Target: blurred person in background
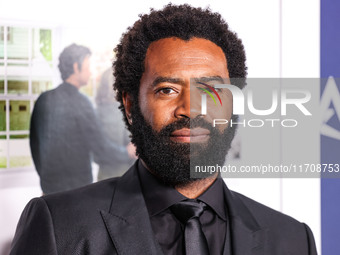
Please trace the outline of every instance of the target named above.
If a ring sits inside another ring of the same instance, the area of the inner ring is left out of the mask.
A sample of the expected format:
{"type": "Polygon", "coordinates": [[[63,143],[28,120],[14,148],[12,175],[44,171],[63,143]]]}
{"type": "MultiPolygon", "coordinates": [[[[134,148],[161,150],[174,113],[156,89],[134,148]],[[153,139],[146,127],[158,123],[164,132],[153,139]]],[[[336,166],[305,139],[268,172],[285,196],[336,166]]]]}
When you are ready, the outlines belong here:
{"type": "Polygon", "coordinates": [[[113,168],[111,164],[108,165],[102,164],[99,169],[98,176],[98,181],[113,177],[120,176],[131,166],[136,158],[135,153],[135,149],[131,142],[129,137],[129,133],[125,126],[124,122],[122,118],[121,112],[118,107],[120,105],[115,98],[116,96],[114,91],[112,87],[114,80],[111,67],[102,73],[100,84],[97,90],[96,101],[96,112],[99,119],[106,134],[110,141],[121,147],[122,149],[127,148],[130,156],[126,155],[126,161],[119,160],[114,164],[113,168]]]}
{"type": "Polygon", "coordinates": [[[91,75],[90,70],[90,58],[91,52],[89,48],[76,44],[72,44],[64,49],[59,57],[59,68],[63,82],[57,88],[41,94],[37,100],[31,117],[30,134],[30,144],[33,160],[37,171],[40,177],[40,181],[43,194],[47,194],[56,192],[69,190],[89,184],[93,182],[91,159],[94,155],[94,160],[100,165],[108,166],[120,161],[127,162],[128,153],[126,148],[117,146],[113,143],[109,143],[107,138],[101,127],[92,105],[88,98],[78,91],[81,87],[87,85],[91,75]]]}

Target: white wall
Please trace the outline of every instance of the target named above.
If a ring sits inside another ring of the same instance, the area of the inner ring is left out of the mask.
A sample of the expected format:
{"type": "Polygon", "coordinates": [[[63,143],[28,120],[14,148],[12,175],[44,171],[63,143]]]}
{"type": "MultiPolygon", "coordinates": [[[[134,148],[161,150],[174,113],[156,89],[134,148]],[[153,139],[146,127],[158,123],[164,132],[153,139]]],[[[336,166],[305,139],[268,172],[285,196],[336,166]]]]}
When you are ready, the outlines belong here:
{"type": "MultiPolygon", "coordinates": [[[[187,2],[195,6],[207,7],[209,3],[212,10],[221,13],[232,29],[238,33],[239,37],[243,40],[246,50],[249,77],[263,78],[278,77],[319,77],[319,0],[237,0],[209,1],[197,0],[187,2]]],[[[88,45],[95,50],[112,49],[128,26],[138,19],[138,13],[147,13],[150,7],[157,9],[169,2],[161,0],[148,1],[126,1],[100,0],[88,2],[82,1],[11,0],[1,2],[0,18],[14,22],[29,21],[45,24],[52,24],[58,27],[61,37],[58,42],[60,49],[74,41],[88,45]]],[[[269,206],[295,217],[299,220],[307,223],[313,230],[319,251],[321,242],[320,223],[320,194],[319,179],[232,179],[227,181],[229,187],[253,198],[269,206]]],[[[23,207],[31,197],[40,195],[39,185],[35,171],[25,173],[19,171],[14,178],[9,177],[10,173],[0,173],[0,185],[6,182],[5,188],[0,187],[1,216],[0,221],[0,250],[14,232],[15,223],[23,207]],[[16,185],[19,179],[24,181],[23,187],[16,185]]],[[[184,3],[184,1],[173,1],[173,3],[184,3]]]]}

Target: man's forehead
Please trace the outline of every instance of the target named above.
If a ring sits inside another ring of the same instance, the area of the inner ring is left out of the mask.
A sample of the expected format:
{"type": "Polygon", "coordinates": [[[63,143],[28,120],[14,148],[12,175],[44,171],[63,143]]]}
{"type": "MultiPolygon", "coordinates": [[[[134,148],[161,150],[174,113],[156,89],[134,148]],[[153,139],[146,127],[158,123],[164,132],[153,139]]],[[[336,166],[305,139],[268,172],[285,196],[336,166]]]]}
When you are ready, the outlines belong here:
{"type": "Polygon", "coordinates": [[[154,72],[159,69],[166,70],[170,70],[183,68],[185,70],[192,68],[201,68],[204,66],[211,66],[214,68],[227,70],[227,61],[224,53],[222,49],[214,43],[206,39],[194,37],[189,40],[185,40],[175,37],[165,38],[151,43],[147,51],[145,62],[145,70],[152,68],[154,72]]]}

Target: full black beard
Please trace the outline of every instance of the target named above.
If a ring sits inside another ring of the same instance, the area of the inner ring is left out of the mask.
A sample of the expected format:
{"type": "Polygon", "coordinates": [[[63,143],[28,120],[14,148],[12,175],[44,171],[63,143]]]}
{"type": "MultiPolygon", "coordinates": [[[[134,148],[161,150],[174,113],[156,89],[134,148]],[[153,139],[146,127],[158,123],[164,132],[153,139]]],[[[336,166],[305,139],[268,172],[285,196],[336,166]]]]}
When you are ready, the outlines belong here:
{"type": "MultiPolygon", "coordinates": [[[[230,146],[235,134],[235,125],[225,129],[222,134],[218,129],[214,127],[200,116],[193,119],[186,118],[180,119],[166,126],[159,132],[154,131],[150,125],[145,120],[140,110],[139,106],[133,106],[132,113],[132,124],[130,128],[132,136],[132,142],[136,147],[136,153],[146,164],[151,172],[166,184],[174,186],[188,184],[202,178],[207,178],[216,173],[199,173],[199,178],[190,178],[190,172],[195,170],[195,166],[210,166],[223,165],[230,146]],[[205,143],[181,143],[173,142],[170,138],[172,132],[179,129],[186,128],[192,129],[196,127],[201,127],[210,130],[210,139],[205,143]]],[[[237,121],[237,116],[233,115],[233,122],[237,121]]]]}

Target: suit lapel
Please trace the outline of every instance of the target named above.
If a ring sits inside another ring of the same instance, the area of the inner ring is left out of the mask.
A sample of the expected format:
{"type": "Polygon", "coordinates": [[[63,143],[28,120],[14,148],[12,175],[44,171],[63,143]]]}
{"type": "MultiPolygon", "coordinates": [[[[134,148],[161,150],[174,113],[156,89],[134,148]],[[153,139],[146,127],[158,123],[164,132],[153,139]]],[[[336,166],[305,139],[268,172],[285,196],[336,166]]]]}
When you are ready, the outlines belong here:
{"type": "Polygon", "coordinates": [[[125,175],[121,177],[117,183],[116,189],[112,201],[111,207],[109,212],[101,211],[101,214],[111,238],[116,248],[118,254],[162,254],[161,248],[155,239],[142,193],[137,172],[138,160],[129,170],[125,175]]]}
{"type": "Polygon", "coordinates": [[[266,239],[266,229],[261,229],[255,218],[249,210],[244,204],[239,197],[238,193],[231,192],[225,185],[225,196],[229,217],[229,225],[228,236],[226,244],[224,250],[224,255],[261,255],[265,254],[264,250],[266,239]],[[227,247],[229,243],[232,247],[227,247]]]}
{"type": "MultiPolygon", "coordinates": [[[[163,254],[161,249],[154,236],[139,181],[137,170],[138,160],[129,170],[126,174],[119,179],[112,200],[111,207],[109,212],[101,211],[101,214],[107,228],[109,234],[119,255],[128,254],[163,254]]],[[[228,212],[229,221],[228,228],[227,241],[224,250],[224,255],[263,255],[266,239],[266,229],[261,229],[253,215],[240,199],[238,194],[229,190],[225,184],[225,196],[228,212]]]]}

